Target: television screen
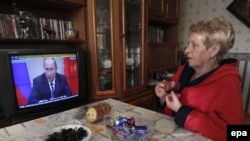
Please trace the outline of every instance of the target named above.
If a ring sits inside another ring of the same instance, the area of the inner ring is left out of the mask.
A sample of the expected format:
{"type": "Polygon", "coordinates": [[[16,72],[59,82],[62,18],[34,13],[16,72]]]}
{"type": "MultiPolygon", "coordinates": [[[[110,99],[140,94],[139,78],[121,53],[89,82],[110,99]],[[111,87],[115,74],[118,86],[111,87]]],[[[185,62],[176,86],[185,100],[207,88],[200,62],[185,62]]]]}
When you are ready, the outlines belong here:
{"type": "Polygon", "coordinates": [[[86,63],[85,52],[83,48],[62,48],[54,49],[56,48],[22,49],[18,49],[0,49],[0,64],[3,66],[0,70],[0,112],[4,114],[4,116],[12,119],[12,123],[16,123],[25,121],[47,115],[59,112],[85,104],[88,100],[87,87],[86,63]]]}
{"type": "Polygon", "coordinates": [[[64,54],[48,54],[26,55],[10,55],[10,59],[11,61],[14,84],[16,94],[16,98],[18,109],[28,108],[30,107],[47,104],[53,102],[57,102],[63,100],[70,99],[79,96],[78,76],[78,72],[77,55],[73,53],[64,54]]]}

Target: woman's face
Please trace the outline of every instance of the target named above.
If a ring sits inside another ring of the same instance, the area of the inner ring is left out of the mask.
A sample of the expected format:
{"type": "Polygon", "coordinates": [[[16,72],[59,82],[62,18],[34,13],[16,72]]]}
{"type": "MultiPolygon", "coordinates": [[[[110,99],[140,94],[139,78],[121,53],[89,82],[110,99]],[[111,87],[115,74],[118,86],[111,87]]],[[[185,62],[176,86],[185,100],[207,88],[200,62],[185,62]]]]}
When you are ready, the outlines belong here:
{"type": "Polygon", "coordinates": [[[195,69],[201,69],[209,62],[211,54],[210,56],[210,52],[212,52],[208,50],[204,44],[205,36],[205,34],[193,33],[191,33],[188,40],[188,44],[184,51],[185,54],[187,58],[187,63],[188,61],[189,66],[195,69]]]}

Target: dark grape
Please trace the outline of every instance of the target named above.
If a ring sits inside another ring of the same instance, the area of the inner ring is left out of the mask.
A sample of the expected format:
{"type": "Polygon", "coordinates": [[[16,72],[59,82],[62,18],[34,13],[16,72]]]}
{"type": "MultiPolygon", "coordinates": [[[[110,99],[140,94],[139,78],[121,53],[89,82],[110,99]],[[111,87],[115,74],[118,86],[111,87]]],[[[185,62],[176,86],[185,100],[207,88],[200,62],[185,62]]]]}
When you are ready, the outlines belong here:
{"type": "Polygon", "coordinates": [[[62,129],[61,132],[61,134],[65,134],[69,131],[66,129],[62,129]]]}
{"type": "Polygon", "coordinates": [[[55,132],[49,135],[48,134],[48,138],[45,140],[48,141],[80,141],[85,137],[87,136],[87,131],[83,128],[81,127],[77,129],[70,128],[66,129],[62,129],[61,132],[55,132]]]}
{"type": "Polygon", "coordinates": [[[63,141],[77,141],[77,135],[75,130],[71,129],[70,129],[67,133],[63,135],[63,141]]]}
{"type": "Polygon", "coordinates": [[[81,127],[77,130],[77,136],[78,140],[80,140],[87,136],[87,131],[81,127]]]}

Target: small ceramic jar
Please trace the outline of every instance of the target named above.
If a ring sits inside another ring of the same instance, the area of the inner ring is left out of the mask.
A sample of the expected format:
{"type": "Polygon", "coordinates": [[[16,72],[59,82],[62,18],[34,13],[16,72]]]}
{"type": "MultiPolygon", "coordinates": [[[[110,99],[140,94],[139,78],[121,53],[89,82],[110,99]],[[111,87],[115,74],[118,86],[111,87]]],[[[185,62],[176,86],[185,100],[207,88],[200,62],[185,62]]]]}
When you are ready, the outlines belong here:
{"type": "Polygon", "coordinates": [[[68,39],[74,39],[78,38],[78,33],[73,27],[72,22],[67,22],[65,33],[65,38],[68,39]]]}

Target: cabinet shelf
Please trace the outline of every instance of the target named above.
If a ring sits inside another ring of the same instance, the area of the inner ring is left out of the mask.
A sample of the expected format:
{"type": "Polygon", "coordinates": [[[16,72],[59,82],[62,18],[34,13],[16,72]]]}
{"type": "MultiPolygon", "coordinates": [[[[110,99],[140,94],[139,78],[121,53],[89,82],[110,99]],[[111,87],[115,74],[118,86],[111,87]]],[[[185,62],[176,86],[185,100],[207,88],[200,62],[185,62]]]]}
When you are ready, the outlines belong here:
{"type": "Polygon", "coordinates": [[[0,29],[3,28],[1,38],[0,37],[1,44],[15,44],[19,43],[24,44],[51,44],[49,43],[58,44],[64,44],[69,46],[77,44],[83,47],[86,39],[86,33],[85,29],[86,23],[85,19],[86,17],[85,13],[86,5],[86,0],[45,0],[41,1],[27,0],[0,0],[0,12],[1,16],[0,21],[1,24],[0,29]],[[66,22],[72,22],[74,28],[78,33],[78,38],[74,39],[68,40],[64,38],[64,32],[66,28],[66,22]],[[29,21],[24,18],[25,14],[29,16],[31,20],[29,21]],[[24,24],[20,24],[22,19],[24,24]],[[26,28],[21,26],[28,26],[26,28]]]}
{"type": "Polygon", "coordinates": [[[9,43],[13,44],[22,43],[33,43],[31,44],[36,43],[43,43],[41,44],[45,43],[43,44],[52,43],[84,43],[84,41],[80,39],[64,40],[51,40],[35,39],[19,39],[5,38],[1,38],[0,40],[1,44],[4,43],[9,43]]]}
{"type": "Polygon", "coordinates": [[[77,8],[81,8],[82,6],[86,5],[86,2],[83,0],[75,0],[72,2],[71,2],[67,0],[45,0],[41,1],[31,0],[20,0],[16,1],[12,0],[1,0],[0,3],[2,5],[11,7],[13,4],[14,2],[17,8],[28,8],[44,10],[45,9],[52,11],[62,12],[69,11],[73,10],[77,8]]]}
{"type": "Polygon", "coordinates": [[[156,24],[162,25],[167,24],[171,25],[172,24],[176,24],[177,22],[178,21],[174,19],[174,20],[171,19],[167,19],[153,16],[149,16],[149,24],[153,23],[156,24]]]}
{"type": "Polygon", "coordinates": [[[149,0],[149,26],[148,30],[149,32],[148,36],[149,48],[149,74],[157,73],[163,71],[167,70],[174,69],[177,67],[177,53],[178,49],[177,42],[177,28],[179,5],[179,0],[149,0]]]}

